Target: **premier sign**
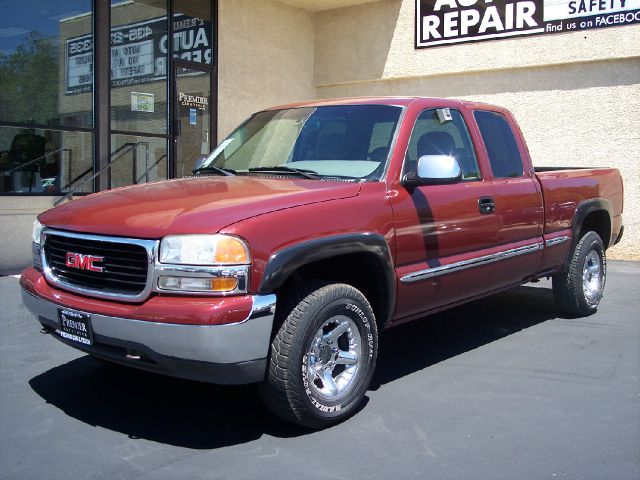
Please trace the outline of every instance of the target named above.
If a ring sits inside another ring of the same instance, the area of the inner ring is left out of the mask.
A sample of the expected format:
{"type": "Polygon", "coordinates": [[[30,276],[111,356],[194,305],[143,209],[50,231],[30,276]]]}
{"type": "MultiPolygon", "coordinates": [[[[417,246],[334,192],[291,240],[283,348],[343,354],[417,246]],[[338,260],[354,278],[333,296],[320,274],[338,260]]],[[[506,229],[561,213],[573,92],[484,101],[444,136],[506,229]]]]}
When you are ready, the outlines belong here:
{"type": "Polygon", "coordinates": [[[640,0],[416,0],[416,30],[415,47],[420,48],[466,42],[536,34],[554,33],[629,24],[640,23],[640,0]]]}

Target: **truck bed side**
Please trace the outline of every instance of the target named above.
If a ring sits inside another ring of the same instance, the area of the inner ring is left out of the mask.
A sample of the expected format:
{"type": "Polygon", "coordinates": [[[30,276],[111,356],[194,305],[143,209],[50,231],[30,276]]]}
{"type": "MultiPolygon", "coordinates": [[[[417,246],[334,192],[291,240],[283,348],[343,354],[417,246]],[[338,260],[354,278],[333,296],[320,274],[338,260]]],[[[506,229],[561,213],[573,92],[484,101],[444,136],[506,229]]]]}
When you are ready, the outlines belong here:
{"type": "Polygon", "coordinates": [[[611,168],[564,168],[536,169],[536,175],[542,187],[545,213],[544,236],[547,246],[554,247],[546,249],[540,271],[553,270],[564,263],[568,253],[580,236],[581,229],[591,229],[599,233],[606,248],[613,245],[620,236],[622,224],[623,196],[622,180],[618,170],[611,168]],[[567,236],[569,241],[561,242],[567,236]]]}

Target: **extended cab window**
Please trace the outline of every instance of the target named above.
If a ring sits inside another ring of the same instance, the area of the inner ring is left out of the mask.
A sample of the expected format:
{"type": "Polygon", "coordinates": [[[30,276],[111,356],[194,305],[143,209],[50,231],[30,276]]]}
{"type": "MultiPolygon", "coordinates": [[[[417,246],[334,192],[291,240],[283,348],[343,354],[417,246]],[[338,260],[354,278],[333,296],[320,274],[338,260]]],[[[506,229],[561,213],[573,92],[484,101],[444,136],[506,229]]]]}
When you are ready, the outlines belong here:
{"type": "Polygon", "coordinates": [[[475,111],[474,115],[482,136],[488,155],[494,177],[498,178],[519,177],[523,177],[523,164],[516,140],[511,128],[505,117],[501,114],[496,112],[482,111],[475,111]]]}
{"type": "Polygon", "coordinates": [[[456,158],[462,170],[464,179],[471,180],[478,180],[480,176],[476,157],[468,130],[461,113],[457,110],[450,109],[451,120],[441,121],[438,116],[437,109],[430,109],[422,112],[416,121],[408,148],[406,170],[415,170],[416,161],[423,155],[447,155],[456,158]]]}

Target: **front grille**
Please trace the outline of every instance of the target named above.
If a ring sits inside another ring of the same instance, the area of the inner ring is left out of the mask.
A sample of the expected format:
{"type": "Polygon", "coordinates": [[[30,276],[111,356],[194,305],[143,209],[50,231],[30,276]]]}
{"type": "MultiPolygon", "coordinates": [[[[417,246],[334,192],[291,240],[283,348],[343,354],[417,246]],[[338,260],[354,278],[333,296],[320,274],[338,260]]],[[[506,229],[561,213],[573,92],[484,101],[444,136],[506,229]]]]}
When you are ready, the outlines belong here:
{"type": "Polygon", "coordinates": [[[141,294],[146,287],[149,263],[147,250],[141,245],[98,239],[87,239],[49,233],[44,244],[45,259],[53,277],[59,282],[83,289],[110,294],[133,296],[141,294]],[[67,253],[104,257],[104,260],[96,265],[104,268],[102,272],[98,272],[66,266],[66,257],[67,253]]]}

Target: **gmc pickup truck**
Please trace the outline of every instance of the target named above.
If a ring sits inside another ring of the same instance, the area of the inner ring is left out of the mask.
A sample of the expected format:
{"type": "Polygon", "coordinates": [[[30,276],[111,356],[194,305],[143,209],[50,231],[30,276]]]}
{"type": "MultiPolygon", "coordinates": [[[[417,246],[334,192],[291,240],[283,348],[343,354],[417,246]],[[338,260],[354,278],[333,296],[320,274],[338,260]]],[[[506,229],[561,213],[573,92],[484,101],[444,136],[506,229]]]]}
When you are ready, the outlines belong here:
{"type": "Polygon", "coordinates": [[[260,383],[259,391],[267,406],[279,417],[312,428],[326,427],[353,415],[367,391],[377,359],[379,331],[444,309],[545,277],[551,277],[558,309],[570,316],[585,316],[595,312],[602,297],[606,275],[605,251],[622,237],[623,186],[616,169],[533,168],[525,141],[512,115],[504,109],[484,104],[432,98],[362,98],[311,102],[277,107],[254,114],[205,158],[200,159],[192,177],[119,188],[73,200],[40,215],[33,228],[33,265],[21,274],[23,301],[48,334],[74,348],[108,361],[175,376],[222,384],[260,383]]]}

